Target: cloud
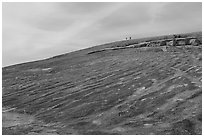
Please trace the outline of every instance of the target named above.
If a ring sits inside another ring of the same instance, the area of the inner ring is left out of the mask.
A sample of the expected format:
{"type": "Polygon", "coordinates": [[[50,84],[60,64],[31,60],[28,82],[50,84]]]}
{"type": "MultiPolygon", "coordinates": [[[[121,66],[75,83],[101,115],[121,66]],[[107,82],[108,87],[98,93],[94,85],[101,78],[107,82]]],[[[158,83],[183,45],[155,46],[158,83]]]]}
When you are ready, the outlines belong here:
{"type": "Polygon", "coordinates": [[[112,2],[107,3],[103,2],[82,2],[78,3],[60,2],[61,3],[56,3],[57,7],[63,11],[63,12],[68,13],[74,14],[75,16],[77,15],[81,16],[81,14],[89,14],[93,12],[100,12],[102,10],[106,10],[108,8],[112,7],[114,5],[118,5],[115,3],[110,3],[112,2]]]}
{"type": "Polygon", "coordinates": [[[130,3],[116,11],[107,17],[102,20],[101,23],[104,27],[108,29],[111,28],[115,29],[129,26],[137,26],[145,23],[151,20],[151,15],[148,11],[149,7],[149,4],[141,3],[130,3]]]}
{"type": "Polygon", "coordinates": [[[194,17],[201,19],[202,19],[201,16],[202,4],[199,2],[195,3],[191,2],[181,3],[183,2],[179,2],[175,3],[170,3],[166,4],[160,13],[157,19],[164,20],[162,21],[166,21],[173,20],[171,21],[177,20],[190,19],[194,17]]]}
{"type": "Polygon", "coordinates": [[[185,3],[177,2],[179,3],[169,3],[165,5],[164,6],[161,11],[162,12],[158,13],[156,18],[155,19],[155,23],[160,24],[161,24],[161,27],[165,28],[169,28],[173,31],[177,33],[180,31],[180,32],[185,31],[183,32],[194,31],[201,31],[202,27],[202,4],[198,2],[196,3],[189,2],[185,3]]]}

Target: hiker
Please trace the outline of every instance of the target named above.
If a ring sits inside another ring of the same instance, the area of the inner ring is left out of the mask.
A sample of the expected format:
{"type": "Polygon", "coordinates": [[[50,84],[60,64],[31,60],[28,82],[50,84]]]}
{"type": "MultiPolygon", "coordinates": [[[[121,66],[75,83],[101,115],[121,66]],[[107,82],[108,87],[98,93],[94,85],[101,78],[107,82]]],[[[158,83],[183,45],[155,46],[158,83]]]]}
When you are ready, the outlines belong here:
{"type": "Polygon", "coordinates": [[[130,39],[131,41],[131,36],[130,39]]]}
{"type": "Polygon", "coordinates": [[[176,46],[176,35],[173,35],[172,43],[173,41],[172,46],[176,46]]]}

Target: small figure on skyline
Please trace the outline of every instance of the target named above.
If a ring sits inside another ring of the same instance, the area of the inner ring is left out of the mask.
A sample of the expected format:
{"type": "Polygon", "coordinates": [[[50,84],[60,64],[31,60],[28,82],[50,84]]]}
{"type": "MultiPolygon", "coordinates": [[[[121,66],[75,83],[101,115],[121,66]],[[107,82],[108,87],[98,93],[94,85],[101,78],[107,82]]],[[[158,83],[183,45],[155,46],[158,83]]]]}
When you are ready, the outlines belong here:
{"type": "Polygon", "coordinates": [[[176,46],[176,35],[173,35],[173,40],[172,38],[173,43],[172,46],[176,46]]]}

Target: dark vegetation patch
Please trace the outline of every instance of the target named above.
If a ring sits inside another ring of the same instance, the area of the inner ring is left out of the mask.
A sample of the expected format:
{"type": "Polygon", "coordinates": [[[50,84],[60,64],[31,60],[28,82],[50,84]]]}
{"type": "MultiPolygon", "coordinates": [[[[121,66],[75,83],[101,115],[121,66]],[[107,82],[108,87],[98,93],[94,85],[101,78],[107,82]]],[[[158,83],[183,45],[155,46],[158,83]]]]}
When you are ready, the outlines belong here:
{"type": "Polygon", "coordinates": [[[171,131],[173,135],[196,135],[196,133],[194,131],[194,126],[195,124],[191,121],[188,119],[184,119],[184,120],[174,123],[173,126],[172,131],[171,131]]]}

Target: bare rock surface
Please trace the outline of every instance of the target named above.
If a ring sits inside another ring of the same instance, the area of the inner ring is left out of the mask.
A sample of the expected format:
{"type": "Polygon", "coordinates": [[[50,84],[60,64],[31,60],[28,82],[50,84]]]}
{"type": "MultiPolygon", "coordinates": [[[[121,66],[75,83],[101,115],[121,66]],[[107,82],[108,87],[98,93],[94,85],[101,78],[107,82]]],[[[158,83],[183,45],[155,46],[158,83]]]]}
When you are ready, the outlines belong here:
{"type": "Polygon", "coordinates": [[[16,65],[3,68],[2,73],[2,87],[3,91],[2,98],[3,112],[2,116],[3,120],[3,134],[41,134],[95,134],[109,135],[116,134],[134,134],[138,135],[165,134],[180,134],[184,135],[189,134],[201,134],[202,128],[202,66],[201,45],[194,47],[171,47],[164,50],[157,51],[153,50],[142,50],[135,48],[131,48],[105,51],[94,54],[86,54],[95,50],[91,49],[83,50],[48,59],[39,61],[16,65]]]}

